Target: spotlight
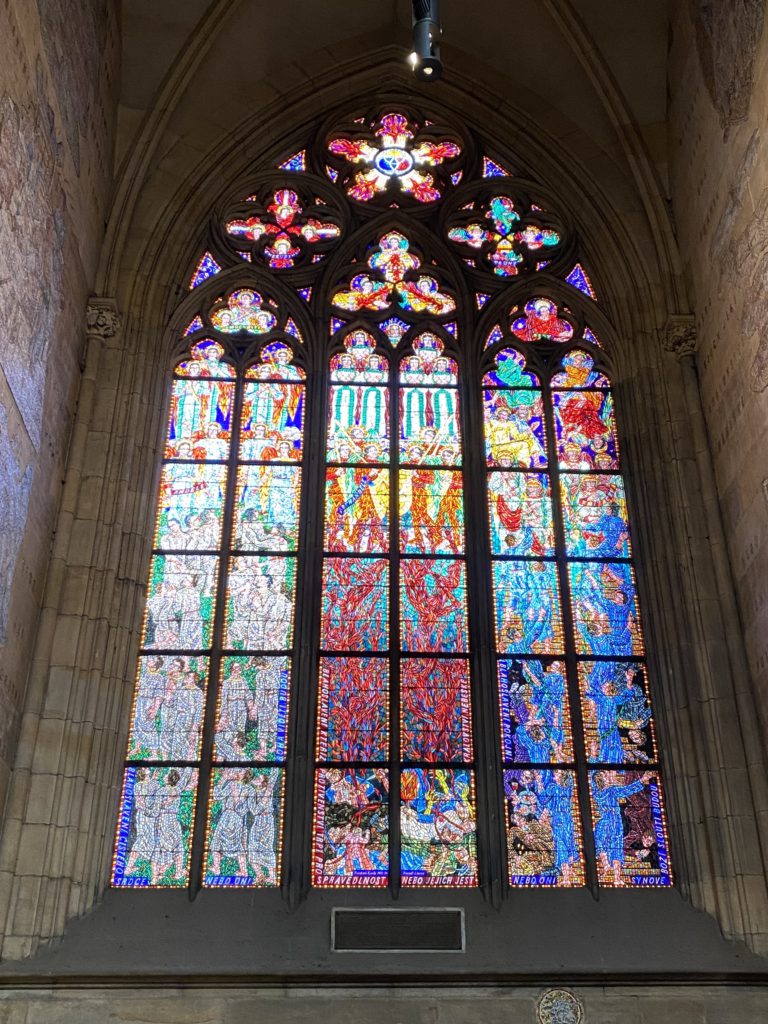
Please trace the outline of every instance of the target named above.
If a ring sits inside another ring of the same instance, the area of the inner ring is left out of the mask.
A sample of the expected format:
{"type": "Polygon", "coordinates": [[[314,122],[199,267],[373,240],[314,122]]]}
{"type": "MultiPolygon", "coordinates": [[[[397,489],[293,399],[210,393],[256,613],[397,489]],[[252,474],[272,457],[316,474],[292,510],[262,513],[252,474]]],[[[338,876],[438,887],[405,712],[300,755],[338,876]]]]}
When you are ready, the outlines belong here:
{"type": "Polygon", "coordinates": [[[416,78],[422,81],[434,81],[441,76],[443,68],[440,56],[439,40],[442,32],[439,15],[439,0],[412,0],[413,12],[413,52],[408,56],[416,78]]]}

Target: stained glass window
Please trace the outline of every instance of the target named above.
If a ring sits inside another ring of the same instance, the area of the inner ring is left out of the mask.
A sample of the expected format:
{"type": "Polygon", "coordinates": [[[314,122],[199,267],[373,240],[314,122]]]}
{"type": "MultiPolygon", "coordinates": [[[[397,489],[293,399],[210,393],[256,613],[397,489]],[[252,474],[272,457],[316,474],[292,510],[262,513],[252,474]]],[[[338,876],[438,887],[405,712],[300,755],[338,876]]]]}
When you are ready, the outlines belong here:
{"type": "Polygon", "coordinates": [[[230,195],[187,267],[167,418],[112,874],[115,888],[276,888],[289,898],[315,888],[357,889],[354,899],[386,900],[403,888],[515,887],[664,886],[671,883],[661,769],[611,378],[611,333],[587,268],[593,265],[555,202],[515,172],[516,160],[489,158],[484,140],[416,112],[389,107],[350,117],[292,145],[245,190],[230,195]],[[284,838],[293,843],[281,875],[284,838]]]}
{"type": "Polygon", "coordinates": [[[498,684],[510,883],[521,886],[574,886],[585,882],[585,848],[593,845],[597,880],[604,886],[670,885],[665,821],[627,517],[610,386],[589,352],[574,347],[559,355],[555,348],[575,332],[550,300],[533,299],[510,324],[512,340],[535,344],[535,353],[504,346],[500,340],[484,382],[487,483],[495,613],[498,684]],[[536,375],[531,364],[553,369],[536,375]]]}

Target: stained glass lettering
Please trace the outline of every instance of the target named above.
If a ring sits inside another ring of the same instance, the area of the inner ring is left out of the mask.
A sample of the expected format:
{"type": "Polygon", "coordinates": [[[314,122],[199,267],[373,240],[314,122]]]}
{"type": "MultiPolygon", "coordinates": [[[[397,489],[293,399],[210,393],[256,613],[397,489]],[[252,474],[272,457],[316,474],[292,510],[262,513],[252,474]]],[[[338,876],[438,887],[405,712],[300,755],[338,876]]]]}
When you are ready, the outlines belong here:
{"type": "Polygon", "coordinates": [[[182,887],[188,884],[191,829],[194,813],[198,771],[189,767],[130,767],[125,770],[112,877],[112,886],[137,888],[158,887],[182,887]]]}
{"type": "Polygon", "coordinates": [[[282,808],[283,771],[279,768],[213,768],[206,837],[204,885],[210,887],[275,887],[279,881],[279,860],[282,808]]]}
{"type": "Polygon", "coordinates": [[[315,785],[315,835],[313,877],[314,885],[324,887],[351,887],[386,886],[389,862],[388,841],[389,782],[387,770],[379,768],[347,769],[327,768],[318,770],[315,785]]]}
{"type": "Polygon", "coordinates": [[[469,666],[465,660],[413,659],[408,658],[401,662],[401,756],[406,761],[446,762],[471,761],[472,751],[469,687],[469,666]]]}
{"type": "Polygon", "coordinates": [[[286,737],[290,672],[290,657],[230,656],[222,659],[221,678],[215,732],[215,761],[248,761],[271,762],[284,760],[286,751],[286,737]]]}
{"type": "Polygon", "coordinates": [[[389,544],[389,471],[381,468],[345,467],[329,467],[326,472],[325,537],[325,549],[332,552],[387,553],[389,544]]]}
{"type": "Polygon", "coordinates": [[[154,541],[155,548],[173,550],[211,550],[219,547],[222,528],[226,466],[219,464],[169,462],[164,465],[160,486],[157,523],[154,541]]]}
{"type": "Polygon", "coordinates": [[[630,886],[669,886],[671,880],[662,792],[657,771],[642,771],[597,770],[590,772],[590,786],[594,824],[594,838],[600,884],[609,887],[630,886]]]}
{"type": "Polygon", "coordinates": [[[544,764],[570,762],[573,758],[573,745],[567,692],[565,663],[561,660],[545,661],[534,659],[499,660],[498,667],[503,756],[505,761],[520,764],[544,764]]]}
{"type": "Polygon", "coordinates": [[[477,884],[477,858],[474,783],[473,773],[466,769],[430,768],[405,768],[401,776],[401,873],[403,886],[469,886],[477,884]]]}
{"type": "Polygon", "coordinates": [[[507,810],[507,836],[510,882],[514,886],[581,886],[585,881],[579,813],[574,772],[561,769],[521,769],[504,771],[504,786],[507,810]]]}

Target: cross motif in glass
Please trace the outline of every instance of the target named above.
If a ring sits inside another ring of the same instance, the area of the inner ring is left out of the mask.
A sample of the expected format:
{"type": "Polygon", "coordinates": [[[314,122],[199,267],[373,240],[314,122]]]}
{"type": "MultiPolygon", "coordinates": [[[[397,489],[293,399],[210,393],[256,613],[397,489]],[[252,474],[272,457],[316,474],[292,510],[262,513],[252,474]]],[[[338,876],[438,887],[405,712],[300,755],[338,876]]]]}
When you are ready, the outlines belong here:
{"type": "Polygon", "coordinates": [[[254,243],[261,242],[260,253],[272,269],[291,269],[302,252],[301,246],[296,244],[300,238],[310,245],[338,238],[341,232],[338,225],[310,216],[301,224],[303,209],[296,192],[282,188],[274,193],[273,200],[266,208],[267,217],[252,216],[244,219],[233,219],[226,224],[227,235],[254,243]]]}
{"type": "Polygon", "coordinates": [[[525,257],[524,249],[531,253],[544,248],[550,248],[560,244],[559,232],[531,223],[521,227],[521,215],[512,199],[504,194],[491,198],[485,213],[485,218],[490,226],[473,219],[469,223],[449,229],[448,236],[452,241],[476,250],[483,250],[497,275],[506,277],[517,275],[525,257]]]}

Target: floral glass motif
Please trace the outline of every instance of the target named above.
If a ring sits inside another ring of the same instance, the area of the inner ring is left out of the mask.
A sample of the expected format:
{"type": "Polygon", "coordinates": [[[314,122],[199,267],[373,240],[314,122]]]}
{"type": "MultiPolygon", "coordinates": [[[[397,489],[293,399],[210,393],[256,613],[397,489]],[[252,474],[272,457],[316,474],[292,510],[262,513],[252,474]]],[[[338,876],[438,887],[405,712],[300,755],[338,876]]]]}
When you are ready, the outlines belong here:
{"type": "Polygon", "coordinates": [[[448,238],[466,249],[477,251],[488,262],[496,275],[504,277],[517,276],[525,263],[534,254],[548,251],[560,244],[561,237],[558,232],[531,219],[530,215],[525,215],[509,195],[498,195],[492,197],[485,206],[483,220],[477,220],[475,211],[469,214],[461,225],[449,229],[448,238]]]}
{"type": "Polygon", "coordinates": [[[304,209],[295,190],[282,189],[275,192],[270,203],[262,216],[253,215],[228,221],[225,228],[229,236],[251,244],[272,269],[291,269],[303,254],[303,246],[312,247],[335,240],[341,235],[341,229],[337,224],[312,214],[302,217],[304,209]]]}
{"type": "Polygon", "coordinates": [[[337,308],[356,313],[385,311],[394,303],[407,312],[442,317],[454,311],[457,305],[452,297],[441,292],[435,278],[425,274],[420,275],[414,280],[405,276],[414,274],[422,263],[411,251],[408,239],[398,232],[392,231],[379,238],[377,250],[369,257],[368,265],[384,279],[379,281],[364,273],[352,276],[349,289],[337,291],[331,301],[337,308]]]}
{"type": "Polygon", "coordinates": [[[364,168],[355,172],[346,186],[348,194],[357,201],[366,202],[389,189],[409,195],[419,203],[430,203],[439,199],[442,194],[433,174],[427,171],[457,158],[461,151],[460,146],[449,138],[435,139],[428,138],[423,130],[400,113],[387,113],[382,116],[365,138],[335,137],[328,142],[329,152],[353,165],[362,164],[364,168]]]}
{"type": "Polygon", "coordinates": [[[524,306],[525,315],[512,322],[512,331],[524,345],[535,341],[549,355],[550,379],[542,381],[528,370],[525,354],[509,347],[496,352],[494,367],[484,376],[486,454],[499,699],[510,884],[514,886],[572,886],[586,883],[582,828],[589,800],[599,884],[607,886],[671,885],[661,785],[631,552],[627,507],[622,480],[609,380],[586,350],[572,349],[557,357],[559,343],[572,339],[573,327],[548,299],[534,298],[524,306]],[[579,792],[577,758],[589,765],[589,793],[579,792]],[[582,735],[574,735],[571,708],[581,708],[582,735]],[[562,601],[571,608],[564,622],[562,601]]]}

